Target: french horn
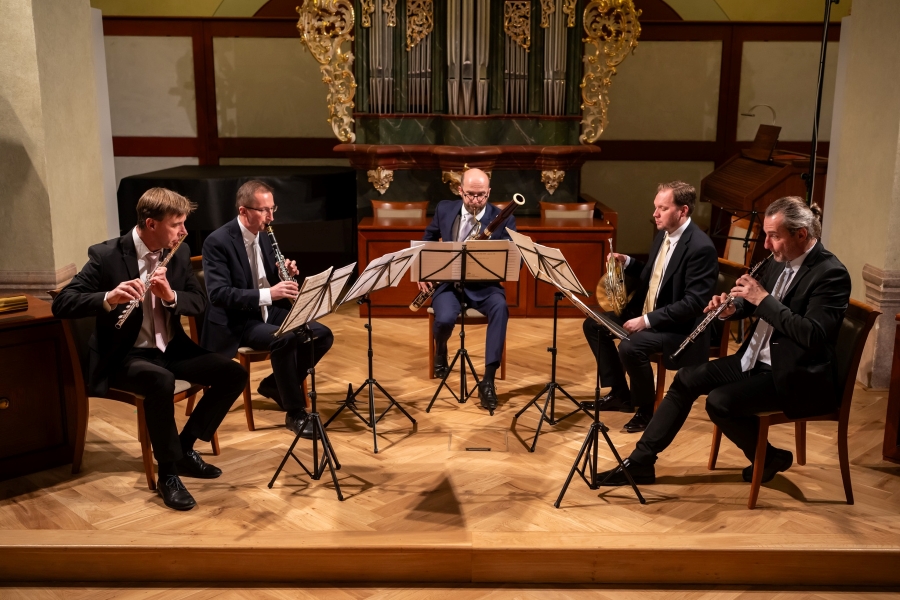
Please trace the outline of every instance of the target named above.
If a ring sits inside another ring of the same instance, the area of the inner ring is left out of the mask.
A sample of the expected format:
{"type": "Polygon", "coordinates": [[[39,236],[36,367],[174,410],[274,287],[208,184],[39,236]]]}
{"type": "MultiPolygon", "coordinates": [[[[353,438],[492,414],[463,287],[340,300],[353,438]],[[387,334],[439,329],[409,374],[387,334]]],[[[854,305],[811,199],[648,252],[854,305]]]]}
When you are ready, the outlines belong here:
{"type": "Polygon", "coordinates": [[[628,301],[628,297],[622,265],[616,260],[611,238],[608,243],[610,247],[606,263],[606,273],[602,276],[597,285],[596,296],[600,305],[604,310],[614,312],[617,316],[621,315],[628,301]]]}

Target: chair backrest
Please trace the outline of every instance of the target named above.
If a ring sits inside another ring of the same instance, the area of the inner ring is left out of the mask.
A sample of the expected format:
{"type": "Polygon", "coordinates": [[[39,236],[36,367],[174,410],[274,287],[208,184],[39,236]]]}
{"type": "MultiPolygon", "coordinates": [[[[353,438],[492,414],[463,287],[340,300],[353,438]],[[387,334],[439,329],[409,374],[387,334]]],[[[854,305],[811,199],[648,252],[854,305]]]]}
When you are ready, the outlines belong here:
{"type": "Polygon", "coordinates": [[[840,328],[836,348],[835,356],[837,379],[838,384],[842,386],[841,408],[842,418],[848,416],[859,365],[867,337],[877,318],[881,313],[868,305],[851,299],[840,328]]]}
{"type": "Polygon", "coordinates": [[[391,218],[414,219],[424,218],[428,204],[428,201],[414,202],[405,202],[387,201],[371,200],[374,218],[391,218]]]}
{"type": "MultiPolygon", "coordinates": [[[[86,383],[88,379],[89,351],[89,340],[96,326],[96,318],[92,316],[78,319],[64,319],[63,321],[67,326],[71,334],[76,353],[78,365],[78,372],[82,377],[86,387],[86,383]]],[[[62,289],[62,287],[48,291],[48,295],[55,299],[62,289]]]]}
{"type": "Polygon", "coordinates": [[[728,238],[725,243],[724,256],[732,262],[740,262],[749,265],[752,260],[760,234],[760,223],[754,220],[747,248],[744,247],[744,242],[740,239],[735,239],[745,237],[750,226],[750,219],[744,218],[733,217],[729,230],[728,238]]]}
{"type": "Polygon", "coordinates": [[[593,217],[594,203],[556,203],[540,201],[541,215],[541,219],[580,219],[591,220],[593,217]]]}
{"type": "MultiPolygon", "coordinates": [[[[203,325],[205,320],[205,312],[199,315],[187,317],[190,327],[190,337],[195,343],[199,344],[203,325]]],[[[191,257],[191,266],[195,276],[199,282],[203,292],[207,297],[208,302],[208,296],[202,264],[202,255],[191,257]]]]}

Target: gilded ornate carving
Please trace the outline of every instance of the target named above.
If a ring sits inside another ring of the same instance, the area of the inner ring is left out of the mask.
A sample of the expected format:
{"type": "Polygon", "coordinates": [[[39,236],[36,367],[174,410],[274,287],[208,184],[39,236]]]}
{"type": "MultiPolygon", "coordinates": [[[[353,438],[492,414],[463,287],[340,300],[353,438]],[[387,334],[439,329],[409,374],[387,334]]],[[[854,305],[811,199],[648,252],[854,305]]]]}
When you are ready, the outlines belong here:
{"type": "Polygon", "coordinates": [[[593,51],[586,48],[584,59],[585,65],[585,74],[581,83],[583,113],[581,143],[589,145],[598,139],[606,127],[609,101],[608,93],[612,78],[616,73],[616,68],[637,46],[641,30],[639,22],[640,11],[635,8],[632,0],[591,0],[584,10],[584,27],[587,37],[582,41],[593,46],[593,51]]]}
{"type": "Polygon", "coordinates": [[[564,4],[562,8],[562,12],[567,15],[567,27],[571,28],[575,27],[575,22],[577,7],[577,0],[564,0],[564,4]]]}
{"type": "Polygon", "coordinates": [[[555,0],[541,0],[541,21],[540,26],[543,28],[549,28],[549,16],[555,12],[555,0]]]}
{"type": "Polygon", "coordinates": [[[526,51],[529,51],[530,45],[530,32],[531,28],[530,15],[531,2],[527,0],[507,0],[504,5],[504,30],[506,34],[510,38],[526,51]]]}
{"type": "Polygon", "coordinates": [[[352,114],[356,85],[351,68],[354,58],[351,52],[341,52],[341,46],[344,42],[353,40],[354,12],[350,0],[304,0],[302,7],[298,7],[299,19],[297,25],[301,40],[320,65],[323,81],[328,87],[327,101],[330,115],[328,120],[337,138],[342,142],[351,143],[355,142],[352,114]]]}
{"type": "Polygon", "coordinates": [[[545,170],[541,172],[541,180],[550,195],[551,195],[555,192],[559,185],[564,179],[565,172],[561,170],[545,170]]]}
{"type": "Polygon", "coordinates": [[[442,182],[447,183],[451,191],[454,195],[461,196],[460,189],[462,177],[462,172],[454,171],[442,171],[442,182]]]}
{"type": "Polygon", "coordinates": [[[414,47],[428,35],[432,32],[434,24],[433,15],[434,6],[432,0],[407,0],[407,41],[406,46],[408,51],[414,47]]]}
{"type": "Polygon", "coordinates": [[[385,169],[379,166],[376,169],[367,171],[368,181],[383,195],[387,190],[393,179],[393,171],[385,169]]]}
{"type": "Polygon", "coordinates": [[[371,27],[371,19],[370,15],[374,13],[375,7],[375,0],[360,0],[361,8],[361,26],[365,28],[371,27]]]}
{"type": "Polygon", "coordinates": [[[387,17],[386,22],[387,26],[392,27],[396,27],[396,6],[397,0],[383,0],[382,9],[386,16],[387,17]]]}

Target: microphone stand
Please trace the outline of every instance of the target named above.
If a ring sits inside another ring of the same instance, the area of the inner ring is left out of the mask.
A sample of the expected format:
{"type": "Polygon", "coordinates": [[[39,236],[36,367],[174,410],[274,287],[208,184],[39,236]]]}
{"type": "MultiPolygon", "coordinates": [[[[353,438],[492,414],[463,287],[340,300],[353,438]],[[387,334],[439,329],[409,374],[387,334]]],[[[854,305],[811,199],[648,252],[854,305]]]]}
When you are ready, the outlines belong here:
{"type": "Polygon", "coordinates": [[[818,136],[818,131],[820,119],[823,90],[825,64],[831,8],[832,4],[838,4],[841,0],[825,0],[825,8],[823,32],[823,36],[821,46],[816,99],[816,105],[810,155],[810,164],[808,173],[802,175],[807,187],[807,205],[811,205],[813,201],[815,168],[816,168],[818,136]]]}

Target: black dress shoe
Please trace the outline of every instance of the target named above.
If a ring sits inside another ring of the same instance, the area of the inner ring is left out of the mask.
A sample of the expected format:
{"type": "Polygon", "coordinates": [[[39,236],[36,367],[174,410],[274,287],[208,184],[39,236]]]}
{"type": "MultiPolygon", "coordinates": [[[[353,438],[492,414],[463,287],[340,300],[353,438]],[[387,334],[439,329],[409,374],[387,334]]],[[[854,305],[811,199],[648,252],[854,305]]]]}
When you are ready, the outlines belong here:
{"type": "Polygon", "coordinates": [[[283,409],[284,409],[280,394],[273,374],[268,376],[261,381],[257,391],[260,395],[273,400],[283,409]]]}
{"type": "Polygon", "coordinates": [[[286,428],[293,432],[295,435],[299,433],[301,438],[310,440],[313,439],[313,421],[311,418],[307,418],[307,412],[299,412],[294,415],[290,414],[286,414],[285,421],[286,428]],[[304,420],[306,418],[306,422],[301,431],[300,427],[304,420]]]}
{"type": "MultiPolygon", "coordinates": [[[[792,466],[793,458],[793,454],[789,451],[781,449],[775,449],[772,458],[768,461],[763,470],[762,483],[766,483],[772,480],[776,473],[788,470],[792,466]]],[[[748,483],[752,482],[753,470],[752,464],[742,470],[742,479],[748,483]]]]}
{"type": "Polygon", "coordinates": [[[449,372],[449,368],[446,355],[435,355],[434,362],[433,377],[437,379],[442,379],[447,376],[449,372]]]}
{"type": "Polygon", "coordinates": [[[624,426],[624,430],[628,433],[635,433],[644,431],[649,423],[651,417],[639,410],[635,414],[624,426]]]}
{"type": "MultiPolygon", "coordinates": [[[[635,463],[631,463],[630,459],[626,459],[622,462],[627,468],[636,485],[651,484],[655,483],[655,467],[652,465],[643,465],[635,463]]],[[[598,473],[595,480],[595,484],[609,487],[631,485],[624,472],[616,468],[610,470],[598,473]]]]}
{"type": "Polygon", "coordinates": [[[490,411],[495,410],[498,404],[498,401],[495,388],[493,381],[482,381],[479,385],[479,394],[481,406],[490,411]]]}
{"type": "Polygon", "coordinates": [[[172,475],[160,477],[157,484],[157,491],[167,507],[177,510],[184,511],[192,509],[196,504],[194,499],[184,486],[178,476],[172,475]]]}
{"type": "Polygon", "coordinates": [[[180,475],[204,479],[209,479],[218,478],[222,473],[221,469],[205,462],[200,455],[193,449],[186,452],[176,463],[177,468],[180,475]]]}
{"type": "MultiPolygon", "coordinates": [[[[599,411],[617,411],[631,413],[635,410],[631,403],[620,398],[611,393],[605,396],[604,396],[599,399],[599,411]]],[[[595,410],[595,402],[591,401],[586,402],[582,402],[582,407],[590,411],[595,410]]]]}

